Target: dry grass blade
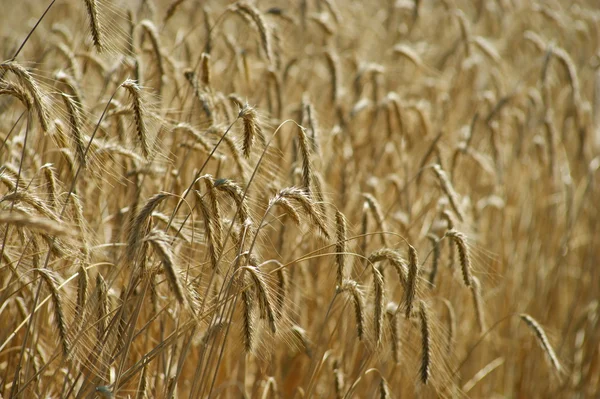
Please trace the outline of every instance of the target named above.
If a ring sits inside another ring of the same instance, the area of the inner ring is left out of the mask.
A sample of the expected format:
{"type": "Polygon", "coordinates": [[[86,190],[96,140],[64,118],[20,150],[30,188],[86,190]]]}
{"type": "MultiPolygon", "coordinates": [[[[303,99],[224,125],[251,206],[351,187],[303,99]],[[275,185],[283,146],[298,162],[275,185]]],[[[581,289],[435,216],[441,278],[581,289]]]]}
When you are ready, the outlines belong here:
{"type": "Polygon", "coordinates": [[[52,164],[46,164],[42,166],[47,186],[48,199],[50,207],[54,209],[57,205],[57,182],[54,168],[53,168],[52,164]]]}

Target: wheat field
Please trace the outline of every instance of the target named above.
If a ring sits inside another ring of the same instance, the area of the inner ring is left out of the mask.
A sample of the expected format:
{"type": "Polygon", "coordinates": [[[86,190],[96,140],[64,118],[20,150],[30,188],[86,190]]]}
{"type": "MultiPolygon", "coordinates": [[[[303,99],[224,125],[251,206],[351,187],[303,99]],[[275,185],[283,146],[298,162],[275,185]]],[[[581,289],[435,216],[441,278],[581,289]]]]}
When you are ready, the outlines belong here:
{"type": "Polygon", "coordinates": [[[600,396],[600,9],[596,1],[469,0],[245,0],[241,1],[143,0],[38,0],[19,3],[3,1],[0,36],[0,398],[575,398],[600,396]]]}

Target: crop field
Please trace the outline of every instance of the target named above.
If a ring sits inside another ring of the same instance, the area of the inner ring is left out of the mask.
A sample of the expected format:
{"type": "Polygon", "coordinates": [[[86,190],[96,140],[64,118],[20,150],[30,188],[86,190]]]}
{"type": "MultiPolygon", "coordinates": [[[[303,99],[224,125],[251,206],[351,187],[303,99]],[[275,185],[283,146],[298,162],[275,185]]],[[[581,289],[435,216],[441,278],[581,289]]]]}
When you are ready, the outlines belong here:
{"type": "Polygon", "coordinates": [[[594,0],[289,0],[3,0],[0,23],[0,398],[599,398],[600,391],[600,5],[594,0]]]}

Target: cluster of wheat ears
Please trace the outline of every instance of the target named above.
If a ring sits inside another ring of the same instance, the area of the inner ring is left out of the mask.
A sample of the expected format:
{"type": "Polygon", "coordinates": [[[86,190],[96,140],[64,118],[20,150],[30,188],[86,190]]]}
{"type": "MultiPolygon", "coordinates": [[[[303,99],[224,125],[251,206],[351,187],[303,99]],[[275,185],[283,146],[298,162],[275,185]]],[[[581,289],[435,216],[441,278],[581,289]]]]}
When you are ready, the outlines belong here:
{"type": "Polygon", "coordinates": [[[595,1],[466,0],[422,1],[266,0],[229,2],[180,0],[47,0],[4,6],[1,18],[0,121],[0,397],[224,398],[589,397],[600,392],[600,218],[600,12],[595,1]]]}

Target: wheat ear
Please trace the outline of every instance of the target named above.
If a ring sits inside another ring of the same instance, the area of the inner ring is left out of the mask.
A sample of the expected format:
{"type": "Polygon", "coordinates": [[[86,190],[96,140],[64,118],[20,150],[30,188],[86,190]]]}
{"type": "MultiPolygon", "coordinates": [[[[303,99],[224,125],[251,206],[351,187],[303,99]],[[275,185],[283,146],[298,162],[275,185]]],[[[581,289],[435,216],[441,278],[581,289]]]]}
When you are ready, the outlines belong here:
{"type": "Polygon", "coordinates": [[[353,302],[355,313],[356,322],[357,328],[357,335],[359,340],[363,340],[364,336],[365,312],[365,301],[364,296],[358,285],[358,283],[352,280],[344,280],[338,289],[338,292],[348,292],[353,302]]]}
{"type": "Polygon", "coordinates": [[[407,287],[405,291],[405,305],[406,309],[405,316],[407,319],[410,318],[412,312],[413,304],[416,295],[418,279],[419,269],[417,251],[413,246],[409,244],[409,265],[408,272],[407,287]]]}
{"type": "Polygon", "coordinates": [[[242,291],[243,320],[243,331],[244,343],[245,351],[248,353],[252,352],[255,344],[255,337],[256,333],[255,328],[255,320],[253,304],[254,301],[253,294],[250,288],[247,288],[242,291]]]}
{"type": "Polygon", "coordinates": [[[76,153],[79,164],[84,168],[86,167],[86,147],[82,131],[83,126],[82,125],[80,109],[79,107],[72,97],[64,93],[60,93],[69,115],[69,122],[71,126],[71,140],[73,144],[75,155],[76,153]]]}
{"type": "Polygon", "coordinates": [[[345,217],[341,211],[337,210],[335,218],[336,222],[336,255],[335,255],[337,270],[337,285],[340,286],[345,279],[348,278],[347,274],[346,266],[347,238],[347,222],[345,217]]]}
{"type": "Polygon", "coordinates": [[[256,137],[263,135],[262,130],[258,121],[258,114],[255,108],[250,106],[251,105],[247,104],[239,111],[239,116],[242,120],[243,124],[244,138],[242,148],[245,158],[249,158],[256,137]]]}
{"type": "Polygon", "coordinates": [[[53,236],[66,236],[74,234],[68,227],[60,224],[57,221],[33,216],[21,215],[13,213],[4,212],[0,212],[0,224],[8,224],[20,227],[25,227],[31,230],[53,236]]]}
{"type": "Polygon", "coordinates": [[[0,87],[0,95],[10,95],[18,99],[29,112],[33,109],[34,105],[31,97],[24,87],[19,84],[8,82],[3,81],[0,87]]]}
{"type": "Polygon", "coordinates": [[[145,235],[147,234],[149,219],[155,209],[162,201],[168,197],[168,193],[158,193],[147,200],[144,206],[134,217],[128,233],[126,257],[131,262],[135,261],[139,252],[139,245],[145,235]]]}
{"type": "Polygon", "coordinates": [[[47,186],[48,200],[51,208],[55,209],[57,202],[57,184],[56,180],[55,171],[52,164],[46,164],[42,166],[47,186]]]}
{"type": "Polygon", "coordinates": [[[276,205],[282,208],[286,215],[290,217],[298,227],[300,224],[300,216],[296,209],[294,208],[289,200],[283,197],[279,196],[275,196],[270,200],[268,208],[270,208],[276,205]]]}
{"type": "Polygon", "coordinates": [[[136,128],[137,136],[142,148],[142,153],[145,158],[148,158],[150,154],[150,146],[148,137],[148,133],[145,121],[145,112],[141,96],[141,90],[138,84],[134,80],[128,79],[120,85],[127,90],[132,100],[132,106],[136,128]]]}
{"type": "Polygon", "coordinates": [[[368,262],[374,264],[378,262],[387,260],[391,263],[395,270],[399,278],[400,282],[405,289],[407,288],[408,270],[407,263],[398,252],[392,249],[388,248],[381,248],[371,253],[368,258],[368,262]]]}
{"type": "Polygon", "coordinates": [[[212,269],[217,271],[219,256],[220,258],[220,247],[216,240],[214,229],[215,225],[214,214],[209,208],[199,192],[196,191],[196,200],[204,223],[205,231],[205,237],[212,269]]]}
{"type": "Polygon", "coordinates": [[[451,206],[460,220],[463,221],[464,219],[463,214],[460,208],[458,201],[458,196],[451,183],[447,175],[440,165],[437,164],[433,165],[433,169],[440,183],[442,189],[448,198],[451,206]]]}
{"type": "Polygon", "coordinates": [[[279,191],[278,196],[291,200],[298,204],[309,217],[313,225],[317,226],[322,235],[328,240],[330,237],[326,225],[306,191],[295,187],[291,187],[289,188],[285,188],[279,191]]]}
{"type": "Polygon", "coordinates": [[[524,314],[520,314],[521,319],[530,327],[536,336],[537,339],[542,348],[546,353],[555,369],[560,372],[562,368],[554,351],[548,339],[544,330],[538,322],[534,318],[527,314],[522,313],[524,314]]]}
{"type": "Polygon", "coordinates": [[[90,21],[90,26],[92,37],[93,42],[95,47],[98,52],[100,52],[104,49],[103,43],[101,27],[99,22],[98,15],[97,4],[96,0],[83,0],[85,1],[87,13],[90,21]]]}
{"type": "Polygon", "coordinates": [[[260,35],[261,41],[262,46],[269,61],[272,61],[273,58],[271,44],[270,32],[267,25],[259,11],[256,7],[248,3],[244,2],[238,2],[233,5],[233,10],[242,14],[242,16],[247,15],[253,21],[256,26],[260,35]]]}
{"type": "Polygon", "coordinates": [[[250,216],[250,211],[248,206],[244,198],[244,191],[240,185],[233,181],[228,179],[216,179],[214,185],[218,190],[223,192],[229,196],[235,202],[238,209],[238,217],[241,224],[251,224],[252,220],[250,216]]]}
{"type": "Polygon", "coordinates": [[[267,284],[264,280],[262,273],[256,266],[245,266],[244,270],[248,272],[253,282],[257,292],[259,307],[262,316],[267,318],[270,328],[273,333],[277,331],[275,314],[272,306],[267,284]]]}
{"type": "Polygon", "coordinates": [[[44,132],[48,132],[50,125],[47,107],[40,89],[38,85],[29,72],[21,65],[13,61],[0,63],[0,72],[9,71],[15,74],[28,91],[32,99],[34,109],[36,110],[41,127],[44,132]]]}
{"type": "Polygon", "coordinates": [[[385,296],[384,281],[383,276],[377,268],[373,266],[372,268],[374,291],[374,306],[375,314],[374,318],[375,332],[376,344],[378,347],[381,343],[383,335],[383,325],[385,313],[385,296]]]}
{"type": "Polygon", "coordinates": [[[98,327],[98,331],[97,335],[99,343],[102,339],[104,334],[107,327],[108,323],[107,317],[109,312],[108,293],[108,289],[105,281],[101,274],[98,274],[96,278],[96,289],[97,305],[98,327]]]}
{"type": "Polygon", "coordinates": [[[84,318],[85,307],[87,303],[88,299],[88,289],[89,277],[86,269],[83,265],[79,267],[78,276],[78,285],[77,298],[76,309],[75,322],[74,324],[76,329],[79,329],[80,325],[84,318]]]}
{"type": "Polygon", "coordinates": [[[470,259],[465,235],[453,229],[446,232],[446,236],[450,237],[450,238],[455,244],[457,248],[459,254],[459,258],[464,282],[467,287],[470,287],[472,283],[472,279],[470,259]]]}
{"type": "Polygon", "coordinates": [[[381,231],[380,238],[383,246],[387,246],[387,241],[385,231],[386,233],[386,227],[384,221],[384,217],[383,212],[379,203],[373,195],[368,193],[363,193],[362,195],[376,222],[378,226],[381,231]]]}
{"type": "Polygon", "coordinates": [[[172,251],[168,244],[171,239],[163,232],[158,230],[154,230],[144,239],[150,243],[154,251],[158,256],[162,263],[171,289],[175,294],[176,298],[180,304],[184,304],[184,294],[178,271],[174,259],[172,251]]]}
{"type": "Polygon", "coordinates": [[[311,189],[313,173],[313,169],[311,156],[309,142],[306,132],[305,127],[298,127],[298,142],[302,159],[302,182],[303,187],[309,195],[311,193],[311,189]]]}
{"type": "Polygon", "coordinates": [[[159,96],[162,92],[163,81],[164,75],[164,66],[163,57],[161,52],[161,48],[158,31],[155,25],[149,20],[144,20],[140,22],[140,25],[148,35],[149,35],[153,50],[156,56],[158,72],[158,79],[159,83],[158,90],[159,96]]]}
{"type": "Polygon", "coordinates": [[[425,303],[422,301],[420,301],[420,305],[419,316],[421,324],[422,348],[422,358],[420,370],[420,378],[422,383],[426,385],[430,377],[431,357],[430,326],[429,328],[427,309],[425,303]]]}
{"type": "Polygon", "coordinates": [[[57,328],[63,351],[63,356],[67,357],[69,355],[70,345],[67,335],[67,327],[62,305],[61,297],[57,287],[57,282],[53,272],[46,269],[37,269],[38,273],[47,286],[51,294],[51,299],[53,304],[55,321],[57,326],[57,328]]]}

